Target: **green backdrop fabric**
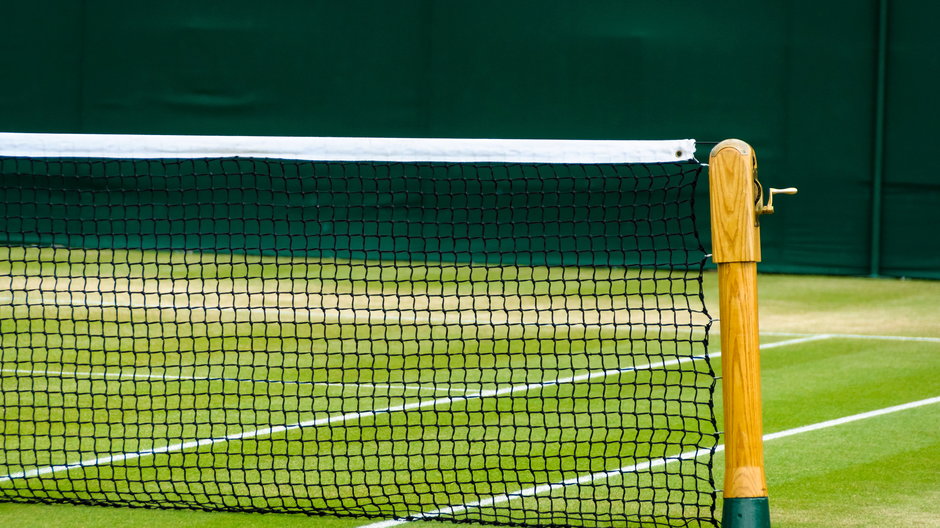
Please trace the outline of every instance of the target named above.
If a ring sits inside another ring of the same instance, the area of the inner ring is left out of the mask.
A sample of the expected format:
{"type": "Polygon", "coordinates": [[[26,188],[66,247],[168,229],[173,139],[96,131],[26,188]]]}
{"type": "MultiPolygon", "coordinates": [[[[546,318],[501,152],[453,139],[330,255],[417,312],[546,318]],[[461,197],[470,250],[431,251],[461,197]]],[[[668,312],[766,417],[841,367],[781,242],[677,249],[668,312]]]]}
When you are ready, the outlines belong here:
{"type": "MultiPolygon", "coordinates": [[[[896,2],[889,6],[882,204],[881,216],[873,219],[875,123],[879,10],[878,0],[855,1],[850,9],[840,0],[765,2],[742,8],[688,0],[659,2],[491,1],[470,2],[282,1],[268,5],[240,0],[218,3],[171,1],[138,4],[108,0],[84,3],[35,0],[7,5],[0,88],[0,130],[23,132],[357,136],[659,139],[692,137],[709,142],[737,136],[756,147],[764,187],[798,186],[801,195],[779,199],[776,216],[763,220],[764,271],[940,278],[940,179],[931,166],[939,116],[932,89],[940,75],[936,51],[940,38],[929,22],[940,16],[940,4],[896,2]],[[880,239],[872,240],[872,221],[880,225],[880,239]]],[[[700,186],[701,227],[707,231],[705,185],[700,186]]],[[[698,151],[707,160],[707,146],[698,151]]]]}

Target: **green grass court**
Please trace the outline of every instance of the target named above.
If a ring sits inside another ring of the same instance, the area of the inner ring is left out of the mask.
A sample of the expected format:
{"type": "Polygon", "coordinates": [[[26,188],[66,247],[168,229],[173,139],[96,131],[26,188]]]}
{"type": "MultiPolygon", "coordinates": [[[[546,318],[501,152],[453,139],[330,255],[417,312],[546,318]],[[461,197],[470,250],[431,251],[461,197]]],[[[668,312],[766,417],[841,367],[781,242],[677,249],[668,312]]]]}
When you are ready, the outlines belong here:
{"type": "MultiPolygon", "coordinates": [[[[5,433],[21,444],[59,442],[70,452],[118,453],[120,460],[92,460],[85,469],[118,479],[122,471],[151,471],[140,490],[100,489],[107,494],[162,492],[195,504],[227,491],[225,481],[240,482],[240,495],[278,497],[288,490],[302,507],[319,504],[311,483],[327,482],[332,472],[372,460],[375,453],[350,452],[362,439],[409,462],[354,482],[331,482],[347,504],[382,510],[366,498],[371,489],[418,494],[443,481],[447,503],[459,504],[466,470],[423,470],[424,465],[460,468],[481,460],[475,471],[493,471],[492,495],[509,491],[488,461],[513,469],[512,480],[548,482],[609,470],[607,458],[643,460],[682,453],[713,433],[703,404],[709,389],[691,361],[678,361],[675,341],[661,340],[665,328],[686,340],[707,322],[699,306],[671,306],[661,292],[698,294],[696,284],[679,276],[645,271],[644,282],[627,280],[629,271],[602,269],[397,265],[301,262],[274,259],[125,252],[121,255],[19,248],[0,257],[0,321],[3,379],[33,378],[35,392],[18,403],[17,412],[33,413],[37,426],[5,433]],[[685,434],[661,435],[659,417],[643,423],[643,414],[670,410],[637,408],[628,416],[617,404],[635,397],[661,396],[673,405],[698,384],[702,389],[682,405],[700,414],[685,434]],[[195,490],[179,491],[162,482],[161,469],[134,467],[133,459],[153,456],[187,468],[195,490]],[[592,464],[563,470],[533,447],[550,444],[591,456],[592,464]],[[649,433],[655,450],[639,451],[604,432],[627,426],[649,433]],[[154,438],[151,443],[75,437],[92,420],[109,423],[110,437],[154,438]],[[121,408],[139,388],[146,380],[149,402],[110,416],[95,415],[94,408],[121,408]],[[517,438],[530,425],[552,425],[559,436],[517,438]],[[26,345],[46,351],[26,365],[18,355],[26,345]],[[372,426],[334,429],[328,426],[368,417],[372,426]],[[480,436],[466,441],[449,432],[472,425],[480,436]],[[231,441],[251,445],[235,459],[225,451],[231,441]],[[277,482],[252,479],[258,469],[273,469],[277,482]],[[455,414],[431,413],[443,400],[455,414]],[[54,401],[67,393],[83,395],[76,401],[54,401]],[[651,355],[663,364],[646,367],[651,355]],[[204,439],[197,446],[178,439],[204,439]],[[296,466],[300,452],[309,466],[296,466]]],[[[940,282],[768,275],[761,277],[765,433],[774,433],[940,396],[940,282]]],[[[767,440],[766,455],[774,527],[940,526],[940,402],[767,440]]],[[[370,525],[374,520],[279,514],[249,514],[0,503],[0,524],[11,526],[301,526],[338,528],[370,525]]],[[[579,497],[582,486],[572,486],[521,500],[550,512],[553,496],[579,497]]],[[[711,314],[717,318],[716,277],[707,273],[704,294],[711,314]]],[[[24,467],[56,467],[76,460],[20,460],[24,467]]],[[[609,479],[660,479],[669,477],[652,472],[620,474],[609,479]]],[[[82,482],[56,481],[59,492],[81,491],[82,482]]],[[[583,485],[586,502],[604,486],[597,482],[583,485]]],[[[686,460],[691,478],[707,469],[686,460]]],[[[614,498],[597,502],[598,508],[616,508],[614,498]]],[[[717,335],[712,335],[710,353],[719,351],[717,335]]]]}

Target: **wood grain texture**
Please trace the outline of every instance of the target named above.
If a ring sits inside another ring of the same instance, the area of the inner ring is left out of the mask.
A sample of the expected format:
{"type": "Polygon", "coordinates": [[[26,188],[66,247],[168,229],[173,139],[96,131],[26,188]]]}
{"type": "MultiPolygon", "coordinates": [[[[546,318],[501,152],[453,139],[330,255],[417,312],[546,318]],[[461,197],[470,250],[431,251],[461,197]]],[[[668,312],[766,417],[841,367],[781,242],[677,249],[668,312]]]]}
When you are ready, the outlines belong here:
{"type": "Polygon", "coordinates": [[[754,182],[756,167],[756,157],[753,149],[743,141],[731,139],[723,141],[714,147],[710,155],[709,173],[713,259],[714,263],[735,262],[759,262],[761,258],[760,247],[760,231],[756,223],[756,194],[754,182]]]}
{"type": "Polygon", "coordinates": [[[721,326],[723,397],[725,418],[726,473],[724,491],[724,496],[729,498],[750,497],[767,497],[767,491],[763,457],[762,418],[757,297],[756,263],[719,263],[718,271],[720,295],[719,305],[721,326]]]}

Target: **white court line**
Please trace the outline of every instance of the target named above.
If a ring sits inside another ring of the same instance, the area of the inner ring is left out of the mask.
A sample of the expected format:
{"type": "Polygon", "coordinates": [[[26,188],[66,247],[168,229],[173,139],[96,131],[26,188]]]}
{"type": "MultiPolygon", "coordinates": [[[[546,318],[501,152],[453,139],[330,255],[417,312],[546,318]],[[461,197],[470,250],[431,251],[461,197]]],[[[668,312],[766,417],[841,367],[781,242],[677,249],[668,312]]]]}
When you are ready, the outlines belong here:
{"type": "MultiPolygon", "coordinates": [[[[694,459],[710,453],[724,451],[725,445],[718,445],[713,450],[704,448],[679,454],[674,456],[655,459],[607,471],[584,475],[559,482],[530,487],[513,492],[489,497],[481,500],[413,515],[407,518],[389,520],[360,526],[360,528],[388,528],[412,522],[465,512],[467,510],[495,505],[530,496],[539,495],[569,486],[584,484],[608,478],[622,474],[638,472],[680,461],[694,459]]],[[[933,404],[940,403],[940,396],[867,412],[764,435],[763,440],[768,441],[822,429],[933,404]]]]}
{"type": "Polygon", "coordinates": [[[871,411],[800,427],[790,429],[774,433],[765,434],[763,438],[765,441],[783,438],[803,433],[832,427],[861,420],[928,405],[940,403],[940,396],[925,399],[871,411]]]}
{"type": "MultiPolygon", "coordinates": [[[[494,397],[541,389],[547,387],[584,381],[644,370],[649,370],[682,364],[703,359],[700,355],[638,366],[592,372],[552,380],[485,391],[474,394],[458,396],[451,396],[366,411],[342,414],[285,425],[270,427],[213,438],[189,441],[130,453],[125,453],[92,458],[65,464],[41,467],[0,476],[0,484],[16,479],[36,477],[70,470],[81,467],[109,464],[167,453],[180,451],[233,441],[268,436],[299,429],[355,420],[390,413],[407,411],[487,397],[494,397]]],[[[787,340],[762,346],[766,348],[786,345],[787,340]]],[[[790,341],[795,342],[805,342],[812,338],[798,338],[790,341]]],[[[713,358],[721,356],[720,351],[709,356],[713,358]]],[[[817,335],[816,339],[823,339],[817,335]]]]}
{"type": "Polygon", "coordinates": [[[838,333],[820,334],[799,333],[785,332],[762,332],[761,335],[774,336],[802,336],[825,335],[832,338],[847,339],[900,341],[921,342],[933,342],[940,343],[940,337],[926,337],[904,336],[878,335],[856,334],[842,334],[838,333]]]}
{"type": "MultiPolygon", "coordinates": [[[[784,346],[798,344],[832,338],[833,336],[829,334],[817,334],[815,335],[811,335],[775,342],[760,345],[759,349],[769,349],[784,346]]],[[[720,352],[712,356],[715,357],[720,356],[720,352]]]]}
{"type": "MultiPolygon", "coordinates": [[[[622,474],[642,471],[663,466],[675,461],[693,459],[713,451],[704,448],[694,451],[687,452],[676,456],[651,460],[608,471],[585,475],[554,483],[544,484],[523,489],[511,493],[492,496],[481,500],[443,508],[423,513],[416,514],[406,518],[394,519],[360,526],[359,528],[387,528],[412,522],[436,518],[445,515],[457,514],[472,509],[492,506],[517,499],[542,494],[569,486],[585,484],[622,474]]],[[[724,446],[717,446],[715,452],[719,451],[724,446]]]]}
{"type": "Polygon", "coordinates": [[[375,388],[394,390],[401,390],[467,393],[472,389],[465,389],[402,384],[383,384],[351,383],[274,380],[243,378],[233,378],[218,376],[191,376],[112,372],[41,370],[2,368],[0,373],[15,374],[30,376],[53,376],[83,378],[93,378],[125,380],[192,381],[220,381],[296,385],[304,385],[345,388],[350,387],[374,389],[375,388]]]}

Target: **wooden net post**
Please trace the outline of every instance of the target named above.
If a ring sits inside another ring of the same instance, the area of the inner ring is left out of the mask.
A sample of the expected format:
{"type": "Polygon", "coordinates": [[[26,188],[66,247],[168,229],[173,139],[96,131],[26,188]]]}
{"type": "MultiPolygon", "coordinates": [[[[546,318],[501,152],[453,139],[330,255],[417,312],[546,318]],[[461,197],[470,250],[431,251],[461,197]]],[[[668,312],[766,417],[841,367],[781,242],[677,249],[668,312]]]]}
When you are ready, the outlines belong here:
{"type": "MultiPolygon", "coordinates": [[[[721,337],[726,469],[724,492],[723,527],[728,528],[770,528],[768,497],[763,454],[756,263],[761,261],[759,215],[773,213],[772,201],[765,206],[757,176],[757,164],[754,150],[745,142],[733,139],[720,142],[710,153],[709,172],[713,260],[718,266],[719,289],[720,333],[721,337]]],[[[773,193],[795,193],[796,189],[774,190],[773,193]]]]}

